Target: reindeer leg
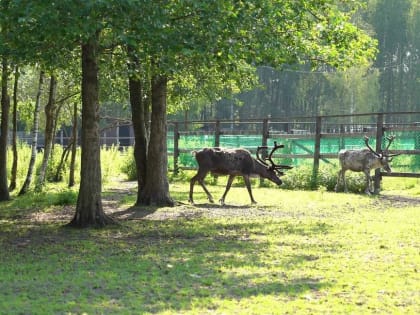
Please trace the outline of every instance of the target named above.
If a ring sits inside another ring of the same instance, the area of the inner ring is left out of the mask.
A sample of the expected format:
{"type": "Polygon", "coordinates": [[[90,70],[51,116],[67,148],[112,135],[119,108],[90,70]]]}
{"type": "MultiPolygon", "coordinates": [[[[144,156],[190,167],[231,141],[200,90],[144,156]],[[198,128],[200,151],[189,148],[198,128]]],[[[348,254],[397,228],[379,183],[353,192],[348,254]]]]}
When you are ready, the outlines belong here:
{"type": "Polygon", "coordinates": [[[340,183],[342,175],[342,171],[341,169],[338,173],[337,178],[337,182],[335,188],[335,192],[338,192],[339,191],[340,183]]]}
{"type": "Polygon", "coordinates": [[[250,197],[251,201],[252,204],[256,204],[257,203],[254,198],[252,194],[251,185],[249,175],[243,175],[244,180],[250,197]]]}
{"type": "Polygon", "coordinates": [[[370,174],[370,170],[365,170],[363,171],[366,177],[366,184],[365,193],[369,195],[371,194],[371,182],[372,180],[370,174]]]}
{"type": "Polygon", "coordinates": [[[189,203],[194,204],[193,197],[193,190],[195,183],[197,179],[196,178],[198,174],[196,175],[195,176],[191,178],[190,183],[189,201],[189,203]]]}
{"type": "Polygon", "coordinates": [[[347,182],[346,184],[345,174],[346,170],[342,170],[341,173],[342,171],[342,179],[344,188],[344,192],[348,193],[346,192],[348,192],[347,182]]]}
{"type": "Polygon", "coordinates": [[[213,197],[212,197],[211,193],[210,193],[205,185],[204,180],[202,179],[200,180],[199,181],[199,182],[206,194],[209,201],[209,202],[214,203],[213,197]]]}
{"type": "Polygon", "coordinates": [[[228,181],[227,184],[225,191],[223,195],[219,201],[222,204],[220,205],[225,205],[224,201],[227,194],[231,187],[233,181],[235,177],[235,175],[229,175],[228,181]]]}
{"type": "Polygon", "coordinates": [[[210,193],[206,187],[204,183],[204,179],[207,174],[207,172],[203,172],[199,170],[197,174],[190,180],[190,185],[189,202],[192,204],[194,204],[193,197],[193,189],[196,181],[198,180],[200,184],[203,188],[210,202],[214,202],[212,197],[210,193]]]}

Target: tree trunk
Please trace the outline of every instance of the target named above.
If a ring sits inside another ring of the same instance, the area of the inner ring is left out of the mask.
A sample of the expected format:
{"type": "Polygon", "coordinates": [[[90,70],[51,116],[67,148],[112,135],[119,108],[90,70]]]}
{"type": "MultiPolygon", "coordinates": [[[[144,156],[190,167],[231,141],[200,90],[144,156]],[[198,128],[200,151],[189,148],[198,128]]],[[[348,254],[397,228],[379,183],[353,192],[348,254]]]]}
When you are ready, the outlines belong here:
{"type": "Polygon", "coordinates": [[[37,151],[37,146],[39,127],[40,102],[42,92],[44,77],[44,71],[41,70],[40,72],[38,89],[36,97],[34,112],[34,119],[32,133],[31,157],[30,160],[27,175],[24,183],[19,193],[19,196],[24,195],[29,189],[32,179],[33,173],[35,166],[37,151]]]}
{"type": "Polygon", "coordinates": [[[17,65],[15,68],[14,82],[13,95],[13,104],[12,127],[12,145],[13,159],[11,171],[11,178],[10,182],[9,191],[13,191],[16,187],[17,173],[18,160],[17,139],[17,97],[18,89],[19,73],[19,69],[17,65]]]}
{"type": "Polygon", "coordinates": [[[45,142],[44,147],[43,158],[37,180],[36,187],[36,191],[41,191],[45,183],[46,172],[51,152],[54,135],[54,122],[56,107],[56,95],[57,81],[54,75],[51,75],[50,80],[49,99],[47,104],[45,107],[45,114],[46,120],[45,131],[45,142]]]}
{"type": "Polygon", "coordinates": [[[69,225],[75,227],[102,227],[114,221],[104,214],[102,203],[101,196],[101,176],[100,153],[99,116],[99,95],[98,72],[98,59],[99,33],[86,40],[88,41],[82,45],[82,119],[81,142],[81,171],[80,176],[81,180],[80,185],[75,215],[69,225]]]}
{"type": "Polygon", "coordinates": [[[71,139],[67,146],[64,149],[61,155],[60,161],[56,169],[56,171],[53,180],[54,182],[58,182],[62,181],[62,171],[66,162],[71,148],[73,143],[72,142],[73,140],[71,139]]]}
{"type": "Polygon", "coordinates": [[[167,92],[167,77],[156,76],[152,78],[152,105],[151,126],[150,139],[148,149],[146,174],[153,174],[153,176],[147,176],[144,188],[141,192],[140,197],[139,204],[162,206],[173,206],[174,202],[170,196],[169,191],[169,183],[167,177],[167,141],[166,143],[167,127],[166,98],[167,92]]]}
{"type": "Polygon", "coordinates": [[[7,61],[5,57],[3,57],[2,62],[2,73],[1,96],[1,114],[0,137],[0,201],[5,201],[10,200],[10,196],[8,187],[7,176],[7,156],[8,134],[9,113],[10,107],[10,98],[8,94],[7,88],[8,76],[8,65],[7,61]]]}
{"type": "Polygon", "coordinates": [[[75,167],[75,163],[77,151],[78,127],[78,115],[77,102],[74,102],[73,109],[73,118],[72,139],[73,137],[71,152],[71,158],[69,176],[69,187],[73,187],[75,183],[74,175],[75,167]]]}
{"type": "Polygon", "coordinates": [[[129,66],[129,90],[132,119],[135,140],[134,147],[134,155],[136,167],[137,181],[138,185],[136,206],[139,203],[141,192],[144,188],[146,177],[147,156],[148,140],[148,135],[146,125],[147,116],[146,118],[145,104],[143,98],[143,87],[139,72],[135,72],[140,70],[139,62],[137,58],[130,47],[128,47],[128,52],[130,56],[131,62],[129,66]]]}

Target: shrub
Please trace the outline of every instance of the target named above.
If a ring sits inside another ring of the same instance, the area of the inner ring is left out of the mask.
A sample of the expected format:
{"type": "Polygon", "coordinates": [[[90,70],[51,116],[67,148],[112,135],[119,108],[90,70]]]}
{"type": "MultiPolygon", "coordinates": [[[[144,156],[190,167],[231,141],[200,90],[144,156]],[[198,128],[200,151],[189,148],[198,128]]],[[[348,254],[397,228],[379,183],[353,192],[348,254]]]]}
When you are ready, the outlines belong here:
{"type": "MultiPolygon", "coordinates": [[[[282,179],[283,183],[282,187],[286,189],[298,189],[307,190],[316,189],[319,187],[324,187],[328,191],[334,191],[337,179],[339,168],[337,165],[329,164],[321,164],[316,181],[313,177],[313,166],[308,163],[287,171],[285,175],[282,179]]],[[[359,173],[348,171],[346,173],[346,180],[349,191],[358,193],[364,191],[365,187],[365,177],[363,173],[359,173]]],[[[339,189],[343,189],[341,186],[339,189]]]]}
{"type": "Polygon", "coordinates": [[[135,161],[134,156],[134,147],[130,147],[124,152],[124,156],[121,163],[121,172],[126,175],[128,180],[136,180],[137,178],[137,174],[135,161]]]}
{"type": "Polygon", "coordinates": [[[54,205],[72,205],[76,204],[78,195],[75,191],[71,190],[65,190],[58,192],[54,201],[53,202],[54,205]]]}

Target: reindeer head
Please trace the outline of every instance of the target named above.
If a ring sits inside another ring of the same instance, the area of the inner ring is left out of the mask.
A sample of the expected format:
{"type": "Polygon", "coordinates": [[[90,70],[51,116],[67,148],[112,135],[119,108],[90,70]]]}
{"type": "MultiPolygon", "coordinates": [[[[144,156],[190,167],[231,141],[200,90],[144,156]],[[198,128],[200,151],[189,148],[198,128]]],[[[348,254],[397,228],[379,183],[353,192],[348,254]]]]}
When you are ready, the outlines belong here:
{"type": "Polygon", "coordinates": [[[282,148],[285,146],[283,145],[277,145],[277,142],[274,142],[274,146],[271,150],[267,157],[261,159],[260,154],[259,154],[261,150],[266,150],[269,148],[266,146],[260,146],[257,148],[256,155],[257,159],[261,164],[265,166],[266,171],[264,175],[260,175],[270,180],[279,185],[282,183],[282,182],[279,177],[285,174],[280,170],[285,169],[291,169],[292,167],[291,166],[276,164],[272,159],[272,157],[274,153],[277,149],[282,148]]]}
{"type": "Polygon", "coordinates": [[[370,147],[369,142],[369,138],[366,136],[364,137],[364,141],[368,149],[374,154],[377,159],[375,160],[381,165],[378,165],[378,167],[382,167],[386,172],[390,173],[391,169],[389,163],[392,162],[393,157],[398,155],[400,154],[390,154],[389,155],[388,150],[391,144],[395,138],[394,134],[393,136],[389,136],[385,138],[389,141],[385,149],[378,152],[377,152],[370,147]]]}

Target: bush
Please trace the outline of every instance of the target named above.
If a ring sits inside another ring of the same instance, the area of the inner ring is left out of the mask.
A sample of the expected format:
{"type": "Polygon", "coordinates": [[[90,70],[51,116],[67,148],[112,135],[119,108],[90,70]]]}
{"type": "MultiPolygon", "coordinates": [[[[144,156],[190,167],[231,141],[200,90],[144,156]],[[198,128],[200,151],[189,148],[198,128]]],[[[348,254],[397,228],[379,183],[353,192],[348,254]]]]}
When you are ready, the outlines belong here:
{"type": "MultiPolygon", "coordinates": [[[[309,190],[316,189],[323,186],[328,191],[334,191],[336,185],[339,168],[337,165],[327,164],[321,164],[316,181],[313,177],[313,166],[308,163],[287,171],[285,175],[282,179],[283,183],[282,187],[286,189],[294,189],[309,190]]],[[[364,191],[365,187],[365,177],[363,173],[359,172],[359,173],[348,171],[346,173],[346,179],[348,190],[351,192],[359,193],[364,191]]],[[[342,190],[343,186],[338,188],[342,190]]]]}
{"type": "Polygon", "coordinates": [[[129,147],[125,152],[124,158],[123,159],[121,163],[121,172],[126,175],[128,180],[136,180],[137,178],[137,174],[135,161],[134,156],[134,149],[133,147],[129,147]]]}
{"type": "Polygon", "coordinates": [[[56,194],[56,197],[54,201],[53,200],[53,205],[75,205],[77,201],[78,194],[75,191],[71,190],[63,190],[56,194]]]}

